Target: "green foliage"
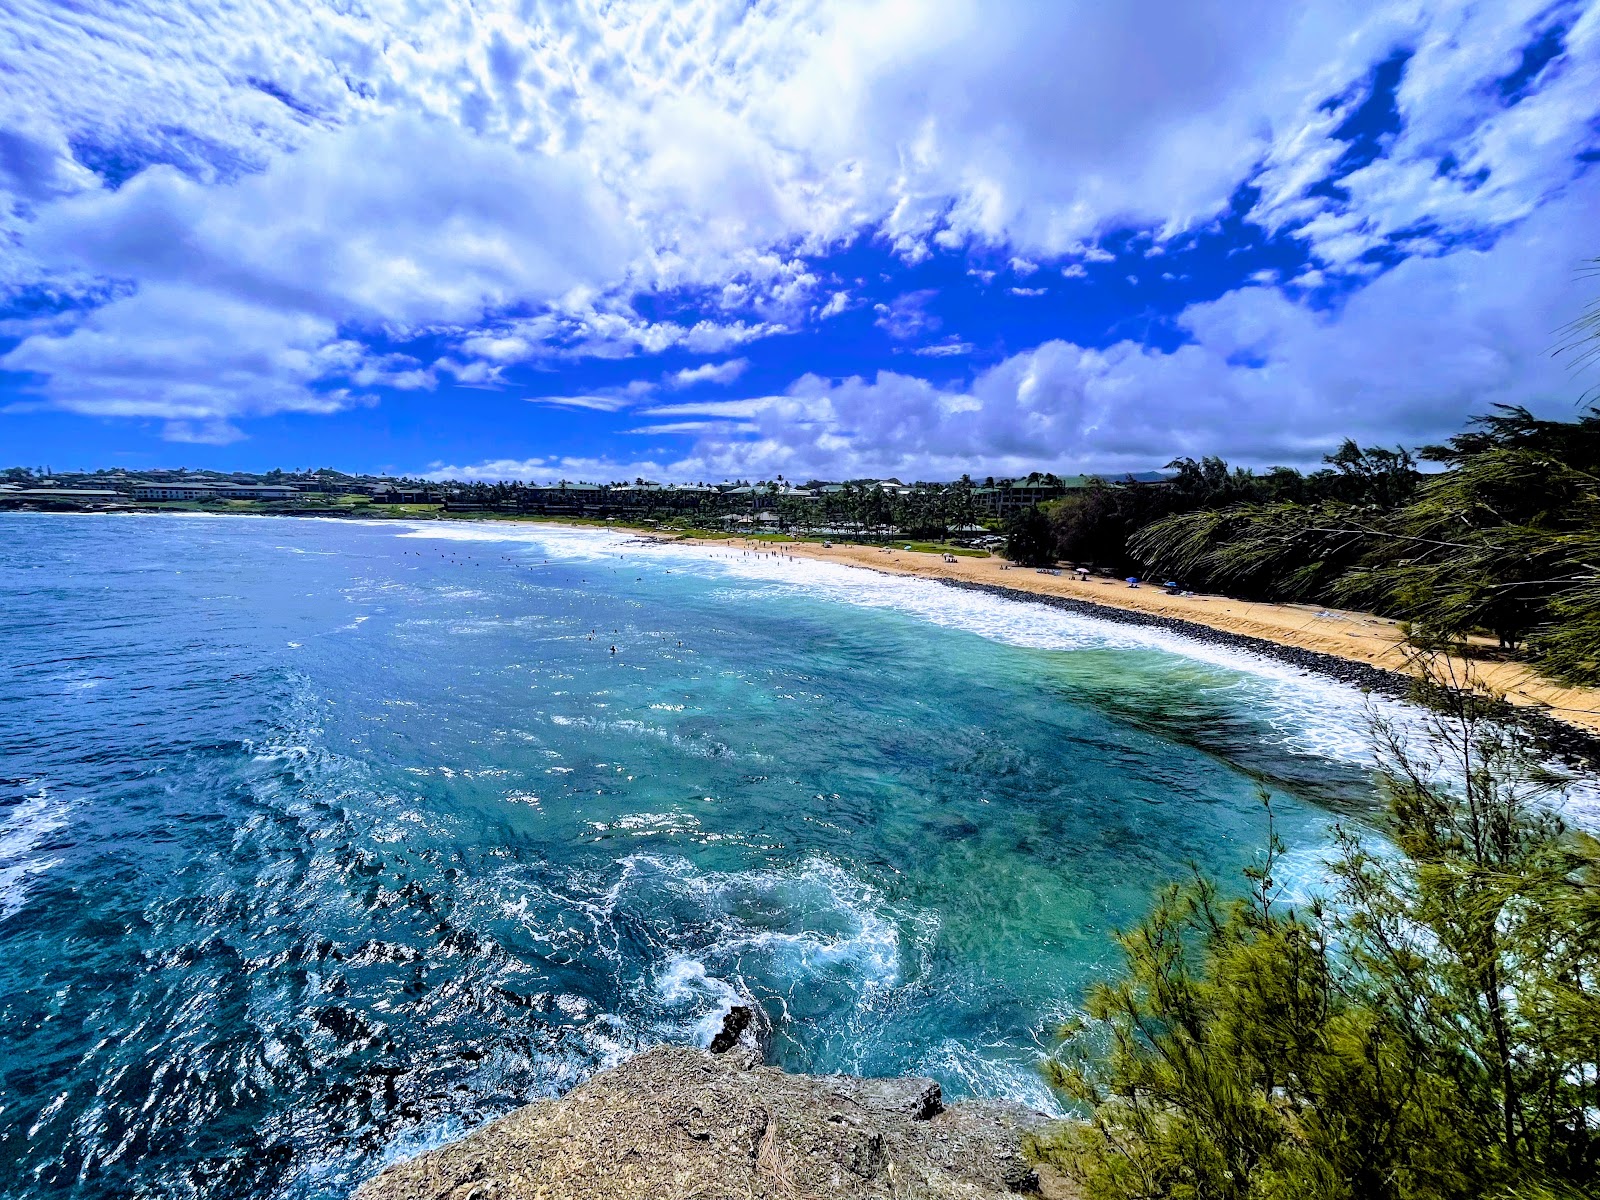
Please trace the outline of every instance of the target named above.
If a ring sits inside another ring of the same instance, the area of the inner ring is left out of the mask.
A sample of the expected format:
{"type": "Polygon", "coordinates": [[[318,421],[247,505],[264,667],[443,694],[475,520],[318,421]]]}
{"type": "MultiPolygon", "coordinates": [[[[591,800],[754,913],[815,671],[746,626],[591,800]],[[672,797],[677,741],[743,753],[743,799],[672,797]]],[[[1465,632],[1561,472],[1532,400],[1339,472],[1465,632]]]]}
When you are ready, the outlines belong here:
{"type": "Polygon", "coordinates": [[[1003,551],[1005,557],[1018,564],[1028,566],[1048,565],[1056,560],[1055,543],[1048,516],[1038,508],[1026,508],[1016,513],[1007,520],[1004,531],[1005,540],[1003,551]]]}
{"type": "Polygon", "coordinates": [[[1178,514],[1153,523],[1138,533],[1132,543],[1141,559],[1196,586],[1229,590],[1247,598],[1318,599],[1330,594],[1333,585],[1364,559],[1370,545],[1368,536],[1351,525],[1360,510],[1329,502],[1315,505],[1287,501],[1178,514]]]}
{"type": "Polygon", "coordinates": [[[1119,939],[1126,963],[1121,977],[1092,991],[1085,1021],[1070,1030],[1050,1069],[1053,1082],[1089,1108],[1090,1117],[1036,1139],[1032,1152],[1074,1174],[1094,1200],[1321,1198],[1325,1200],[1444,1200],[1593,1194],[1600,1174],[1600,844],[1565,828],[1549,804],[1557,788],[1492,696],[1439,681],[1424,686],[1434,714],[1420,735],[1373,723],[1392,845],[1379,847],[1352,833],[1343,834],[1330,900],[1297,908],[1284,904],[1272,874],[1282,847],[1271,830],[1262,864],[1246,872],[1247,895],[1230,899],[1203,875],[1164,890],[1146,921],[1119,939]]]}
{"type": "MultiPolygon", "coordinates": [[[[1164,566],[1141,541],[1143,529],[1181,515],[1226,512],[1241,506],[1379,506],[1398,503],[1410,497],[1420,479],[1411,456],[1402,449],[1363,448],[1348,439],[1335,454],[1325,456],[1326,468],[1307,474],[1280,466],[1260,475],[1246,468],[1230,468],[1221,458],[1179,459],[1167,465],[1175,474],[1165,483],[1155,486],[1133,486],[1100,480],[1049,507],[1056,538],[1057,555],[1071,562],[1094,564],[1126,572],[1145,574],[1147,567],[1164,566]]],[[[1202,583],[1197,567],[1181,573],[1202,583]]]]}
{"type": "Polygon", "coordinates": [[[1246,595],[1367,606],[1405,620],[1420,646],[1460,648],[1470,635],[1487,631],[1508,651],[1530,642],[1537,660],[1557,678],[1574,683],[1600,683],[1600,409],[1568,422],[1540,420],[1521,408],[1501,407],[1446,443],[1421,452],[1447,469],[1408,486],[1401,481],[1406,463],[1386,465],[1370,451],[1358,462],[1344,450],[1340,477],[1356,500],[1257,502],[1173,514],[1152,523],[1131,538],[1132,550],[1155,567],[1200,585],[1232,589],[1246,595]]]}

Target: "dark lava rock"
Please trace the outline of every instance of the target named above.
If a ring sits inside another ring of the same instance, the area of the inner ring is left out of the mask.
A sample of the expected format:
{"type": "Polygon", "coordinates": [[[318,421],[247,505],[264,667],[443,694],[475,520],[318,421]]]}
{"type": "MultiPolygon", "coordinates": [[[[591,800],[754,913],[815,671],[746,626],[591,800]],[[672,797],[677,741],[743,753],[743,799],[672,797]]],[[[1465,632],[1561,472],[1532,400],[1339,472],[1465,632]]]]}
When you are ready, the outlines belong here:
{"type": "Polygon", "coordinates": [[[737,1048],[753,1058],[749,1065],[756,1065],[764,1061],[770,1044],[772,1029],[771,1021],[763,1008],[752,1000],[732,1007],[724,1018],[722,1026],[709,1045],[711,1054],[723,1054],[737,1048]]]}

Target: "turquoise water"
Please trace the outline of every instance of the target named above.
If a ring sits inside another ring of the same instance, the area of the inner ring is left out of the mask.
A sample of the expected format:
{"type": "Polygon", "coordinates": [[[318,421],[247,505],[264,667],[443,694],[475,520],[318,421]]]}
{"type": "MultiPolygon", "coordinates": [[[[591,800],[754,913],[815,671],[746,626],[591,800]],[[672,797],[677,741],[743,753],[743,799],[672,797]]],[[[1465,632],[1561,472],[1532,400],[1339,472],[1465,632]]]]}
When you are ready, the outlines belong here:
{"type": "Polygon", "coordinates": [[[732,997],[753,994],[774,1017],[777,1062],[797,1070],[932,1074],[953,1094],[1005,1095],[1050,1108],[1036,1065],[1051,1030],[1114,960],[1109,940],[1189,858],[1226,872],[1255,855],[1263,833],[1257,788],[1269,787],[1302,884],[1314,882],[1332,820],[1364,812],[1359,697],[1345,689],[1174,638],[911,580],[730,550],[643,549],[600,531],[229,518],[19,516],[0,519],[0,1196],[341,1197],[383,1163],[578,1081],[644,1045],[705,1040],[732,997]]]}

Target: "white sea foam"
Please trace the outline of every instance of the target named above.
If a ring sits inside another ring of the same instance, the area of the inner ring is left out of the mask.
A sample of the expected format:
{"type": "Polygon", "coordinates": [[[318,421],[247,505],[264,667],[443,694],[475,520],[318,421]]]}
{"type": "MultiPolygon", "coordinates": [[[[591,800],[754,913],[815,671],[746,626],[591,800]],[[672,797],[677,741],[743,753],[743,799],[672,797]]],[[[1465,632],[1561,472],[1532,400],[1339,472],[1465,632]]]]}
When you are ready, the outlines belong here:
{"type": "Polygon", "coordinates": [[[695,945],[674,945],[677,925],[663,932],[668,976],[681,982],[690,976],[671,975],[673,962],[693,960],[706,972],[719,972],[718,995],[724,985],[742,992],[739,971],[758,971],[770,986],[784,989],[799,985],[820,971],[843,969],[857,987],[891,987],[901,980],[901,926],[913,928],[918,944],[927,942],[938,924],[931,914],[896,912],[866,883],[838,864],[814,856],[789,868],[727,872],[703,872],[687,859],[653,854],[634,854],[619,860],[620,874],[607,890],[586,905],[600,947],[615,941],[617,915],[628,910],[661,911],[668,897],[696,913],[695,945]],[[750,915],[761,912],[785,913],[783,928],[765,925],[750,915]]]}
{"type": "Polygon", "coordinates": [[[708,1046],[722,1026],[727,1015],[742,999],[740,991],[733,984],[709,974],[706,964],[686,954],[674,956],[657,976],[655,986],[656,997],[668,1008],[692,1007],[700,1012],[690,1029],[694,1044],[708,1046]]]}
{"type": "MultiPolygon", "coordinates": [[[[699,546],[670,543],[642,546],[622,532],[541,525],[514,527],[452,523],[449,527],[415,526],[402,536],[519,544],[561,563],[613,560],[625,553],[630,561],[662,562],[710,578],[735,578],[857,606],[892,610],[1009,645],[1059,651],[1103,649],[1158,650],[1234,674],[1236,685],[1252,689],[1251,702],[1288,745],[1299,751],[1362,765],[1370,761],[1365,718],[1370,698],[1358,688],[1321,677],[1267,657],[1202,641],[1160,627],[1130,625],[982,592],[951,588],[932,580],[878,572],[851,565],[741,551],[734,543],[699,546]]],[[[1403,719],[1404,705],[1380,699],[1370,701],[1391,717],[1403,719]]],[[[729,600],[759,599],[759,593],[730,592],[729,600]]]]}
{"type": "Polygon", "coordinates": [[[1064,1112],[1059,1096],[1050,1089],[1040,1069],[1045,1054],[1037,1049],[1026,1050],[1010,1045],[994,1045],[985,1048],[999,1053],[975,1053],[971,1045],[948,1037],[932,1045],[921,1057],[915,1072],[949,1081],[959,1081],[961,1090],[972,1096],[1003,1098],[1052,1115],[1064,1112]]]}
{"type": "Polygon", "coordinates": [[[38,851],[51,835],[66,827],[70,806],[64,801],[53,797],[48,790],[42,788],[6,813],[0,824],[0,921],[6,920],[22,909],[37,879],[59,863],[60,859],[38,851]]]}
{"type": "Polygon", "coordinates": [[[599,832],[616,832],[642,837],[697,832],[701,826],[699,820],[691,814],[670,812],[628,814],[610,822],[598,821],[588,822],[589,827],[599,832]]]}
{"type": "MultiPolygon", "coordinates": [[[[833,602],[894,611],[1013,646],[1065,652],[1084,650],[1144,650],[1167,653],[1214,670],[1208,688],[1239,688],[1241,705],[1258,714],[1284,746],[1296,752],[1363,767],[1372,764],[1369,721],[1373,713],[1403,729],[1417,721],[1414,707],[1258,654],[1205,641],[1157,626],[1140,626],[1069,612],[1052,606],[951,587],[927,579],[875,571],[857,566],[755,551],[747,554],[735,542],[701,545],[674,543],[641,544],[630,532],[545,525],[515,527],[454,522],[450,526],[416,525],[402,536],[518,545],[560,563],[614,561],[623,554],[633,566],[647,560],[706,577],[758,582],[784,592],[808,594],[833,602]]],[[[1576,778],[1562,810],[1577,823],[1600,828],[1600,781],[1576,778]]],[[[739,588],[727,594],[731,603],[759,601],[761,593],[739,588]]]]}

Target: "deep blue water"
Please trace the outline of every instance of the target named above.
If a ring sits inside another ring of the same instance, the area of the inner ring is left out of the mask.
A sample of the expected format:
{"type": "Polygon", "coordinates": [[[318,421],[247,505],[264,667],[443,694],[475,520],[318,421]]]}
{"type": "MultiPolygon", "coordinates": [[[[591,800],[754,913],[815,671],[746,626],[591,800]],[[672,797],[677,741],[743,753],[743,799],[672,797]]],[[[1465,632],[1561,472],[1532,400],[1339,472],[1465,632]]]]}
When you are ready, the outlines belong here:
{"type": "Polygon", "coordinates": [[[1050,1107],[1036,1064],[1052,1030],[1114,958],[1109,940],[1189,858],[1226,873],[1258,852],[1264,825],[1257,790],[1269,787],[1294,870],[1313,880],[1332,819],[1364,810],[1359,698],[1345,690],[1165,637],[906,579],[722,550],[642,549],[598,531],[236,518],[18,516],[0,516],[0,1189],[4,1197],[337,1197],[393,1158],[570,1085],[645,1044],[704,1040],[732,995],[753,993],[775,1019],[777,1061],[793,1069],[932,1074],[953,1094],[1006,1095],[1050,1107]]]}

